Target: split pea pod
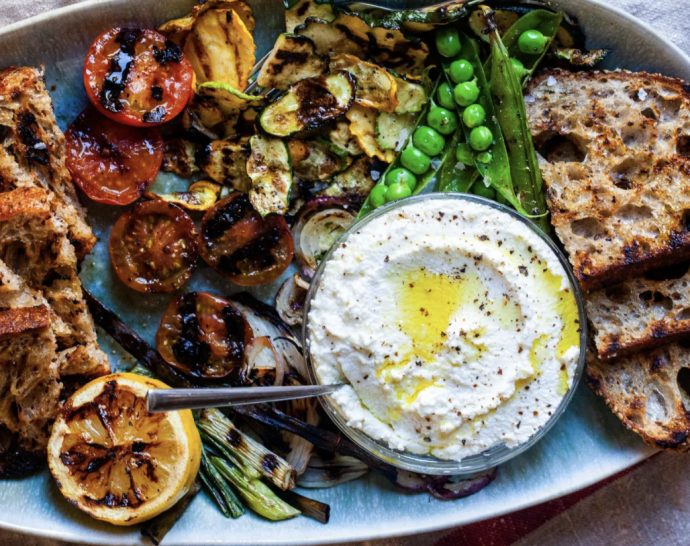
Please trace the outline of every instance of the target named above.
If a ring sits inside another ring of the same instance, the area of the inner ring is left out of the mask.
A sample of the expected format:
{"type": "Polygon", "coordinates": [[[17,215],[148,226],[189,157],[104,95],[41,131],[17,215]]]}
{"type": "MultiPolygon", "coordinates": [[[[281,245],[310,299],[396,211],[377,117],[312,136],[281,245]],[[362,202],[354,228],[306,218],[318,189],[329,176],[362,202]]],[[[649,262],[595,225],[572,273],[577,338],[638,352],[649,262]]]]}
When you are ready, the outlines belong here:
{"type": "Polygon", "coordinates": [[[435,179],[445,159],[449,152],[452,140],[449,134],[447,139],[437,130],[430,126],[432,122],[429,118],[430,110],[438,106],[434,99],[439,83],[443,81],[443,75],[441,75],[432,89],[426,104],[420,113],[413,130],[406,140],[401,150],[396,156],[379,179],[367,198],[358,215],[359,219],[386,202],[420,193],[427,184],[435,179]],[[414,190],[406,184],[413,182],[414,190]]]}
{"type": "MultiPolygon", "coordinates": [[[[444,72],[451,81],[464,79],[461,71],[455,67],[466,67],[466,75],[471,74],[472,80],[478,90],[477,99],[471,104],[457,104],[461,122],[458,130],[465,139],[466,148],[471,154],[475,167],[481,178],[476,184],[484,184],[486,188],[491,188],[522,213],[526,213],[516,195],[513,186],[509,159],[501,128],[498,123],[490,90],[481,61],[477,42],[460,31],[459,36],[461,50],[451,62],[444,60],[444,72]],[[482,136],[482,132],[491,137],[491,144],[487,147],[477,145],[477,137],[482,136]]],[[[461,182],[465,183],[472,173],[469,172],[462,177],[461,182]]],[[[454,158],[448,157],[446,162],[454,158]]]]}
{"type": "Polygon", "coordinates": [[[481,5],[487,24],[487,28],[490,40],[492,58],[491,69],[491,92],[494,101],[496,116],[503,133],[508,154],[514,189],[522,205],[540,228],[546,232],[550,231],[550,225],[546,216],[547,212],[542,178],[530,132],[522,90],[521,82],[505,47],[498,33],[491,8],[481,5]]]}
{"type": "MultiPolygon", "coordinates": [[[[527,13],[518,19],[505,33],[501,38],[507,52],[509,56],[517,61],[517,65],[521,67],[518,75],[524,86],[537,68],[548,51],[557,33],[563,18],[564,14],[538,9],[527,13]],[[538,31],[546,38],[546,45],[540,53],[536,54],[524,53],[519,49],[519,39],[527,31],[538,31]]],[[[484,69],[486,73],[491,73],[491,65],[492,55],[484,62],[484,69]]]]}

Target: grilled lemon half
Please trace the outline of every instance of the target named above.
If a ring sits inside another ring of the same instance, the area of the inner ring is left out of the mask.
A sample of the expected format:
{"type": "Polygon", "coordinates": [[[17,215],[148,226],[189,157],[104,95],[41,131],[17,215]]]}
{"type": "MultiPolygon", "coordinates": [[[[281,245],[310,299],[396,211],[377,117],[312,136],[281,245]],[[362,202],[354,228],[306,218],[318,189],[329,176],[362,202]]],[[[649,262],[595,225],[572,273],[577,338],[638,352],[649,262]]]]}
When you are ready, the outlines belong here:
{"type": "Polygon", "coordinates": [[[93,517],[117,525],[131,525],[151,519],[174,505],[188,490],[196,478],[201,458],[201,441],[190,410],[151,414],[146,411],[146,395],[149,388],[170,388],[160,381],[129,373],[120,373],[99,378],[89,383],[79,390],[68,400],[53,427],[48,447],[48,460],[50,469],[66,499],[93,517]]]}

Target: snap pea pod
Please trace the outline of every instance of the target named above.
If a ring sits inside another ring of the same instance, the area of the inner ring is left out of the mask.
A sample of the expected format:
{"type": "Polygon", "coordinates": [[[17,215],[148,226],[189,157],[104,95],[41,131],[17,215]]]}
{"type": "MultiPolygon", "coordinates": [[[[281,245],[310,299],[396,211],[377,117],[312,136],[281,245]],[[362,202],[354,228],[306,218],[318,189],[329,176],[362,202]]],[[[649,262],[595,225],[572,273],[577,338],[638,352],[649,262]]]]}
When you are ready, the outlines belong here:
{"type": "Polygon", "coordinates": [[[537,9],[526,14],[514,23],[501,39],[510,57],[518,59],[523,64],[525,71],[522,76],[522,81],[526,82],[539,65],[545,54],[549,51],[552,42],[555,37],[563,18],[563,14],[537,9]],[[521,35],[527,30],[536,30],[542,33],[547,40],[546,45],[541,54],[536,55],[523,53],[518,46],[518,41],[521,35]]]}
{"type": "Polygon", "coordinates": [[[521,83],[505,47],[498,33],[491,8],[482,6],[488,26],[492,57],[491,92],[494,100],[496,116],[504,136],[507,149],[514,188],[528,216],[532,217],[542,230],[546,232],[550,231],[550,225],[546,216],[547,212],[543,187],[543,183],[527,118],[521,83]]]}
{"type": "MultiPolygon", "coordinates": [[[[418,127],[426,125],[429,109],[436,105],[433,99],[439,84],[445,76],[441,75],[436,82],[432,90],[428,95],[428,99],[416,122],[413,130],[407,138],[401,150],[396,156],[393,162],[390,163],[385,171],[380,177],[377,182],[377,186],[385,184],[386,175],[391,171],[402,167],[401,158],[401,153],[409,146],[411,146],[413,135],[418,127]]],[[[417,177],[417,184],[412,194],[419,194],[425,186],[435,178],[449,152],[451,145],[451,138],[446,138],[442,152],[431,158],[431,166],[425,173],[417,177]]],[[[371,202],[371,192],[358,214],[359,219],[375,209],[371,202]]]]}
{"type": "MultiPolygon", "coordinates": [[[[524,67],[524,72],[518,76],[525,86],[530,77],[538,67],[544,56],[549,50],[563,18],[564,14],[538,9],[527,13],[518,19],[505,33],[501,39],[509,56],[520,61],[524,67]],[[519,50],[518,41],[521,35],[527,30],[536,30],[542,33],[547,40],[546,45],[541,54],[526,54],[519,50]]],[[[486,73],[491,73],[491,62],[493,54],[484,62],[484,69],[486,73]]]]}
{"type": "MultiPolygon", "coordinates": [[[[479,91],[477,102],[484,110],[487,115],[483,125],[489,129],[493,136],[493,143],[490,148],[491,160],[487,162],[479,161],[481,153],[475,150],[470,146],[476,169],[483,179],[483,183],[492,188],[501,195],[522,214],[526,213],[516,195],[513,186],[509,159],[501,128],[496,120],[495,110],[487,79],[482,66],[477,42],[469,37],[463,32],[459,32],[461,47],[460,53],[454,58],[443,62],[444,72],[447,76],[452,61],[465,60],[471,64],[479,91]]],[[[465,126],[460,114],[461,121],[457,131],[461,131],[466,143],[470,145],[470,128],[465,126]]],[[[457,185],[463,188],[467,183],[467,179],[460,181],[457,185]]],[[[454,157],[448,157],[446,161],[452,163],[454,157]]],[[[458,111],[461,115],[463,109],[459,107],[458,111]]]]}

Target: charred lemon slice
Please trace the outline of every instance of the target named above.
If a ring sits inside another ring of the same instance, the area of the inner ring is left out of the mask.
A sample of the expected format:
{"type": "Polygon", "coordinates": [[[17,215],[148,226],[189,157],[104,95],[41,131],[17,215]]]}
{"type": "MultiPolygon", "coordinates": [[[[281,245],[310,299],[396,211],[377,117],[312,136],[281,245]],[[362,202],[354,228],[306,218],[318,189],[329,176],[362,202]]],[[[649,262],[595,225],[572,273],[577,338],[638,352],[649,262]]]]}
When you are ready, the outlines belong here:
{"type": "Polygon", "coordinates": [[[93,517],[117,525],[130,525],[150,519],[171,507],[188,491],[198,472],[201,456],[201,442],[191,411],[149,414],[146,409],[146,393],[150,388],[169,388],[162,382],[133,374],[122,373],[99,378],[89,383],[75,393],[68,401],[54,425],[48,447],[49,467],[65,498],[93,517]]]}

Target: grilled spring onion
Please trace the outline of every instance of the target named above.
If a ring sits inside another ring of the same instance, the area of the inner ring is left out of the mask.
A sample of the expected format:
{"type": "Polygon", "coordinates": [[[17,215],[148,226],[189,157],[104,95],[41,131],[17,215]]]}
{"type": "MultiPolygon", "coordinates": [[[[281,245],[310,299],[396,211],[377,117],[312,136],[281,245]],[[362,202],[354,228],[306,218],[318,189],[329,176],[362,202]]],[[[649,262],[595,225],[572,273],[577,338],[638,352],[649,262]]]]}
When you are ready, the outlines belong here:
{"type": "Polygon", "coordinates": [[[298,478],[297,482],[298,486],[306,488],[330,488],[360,478],[369,471],[369,467],[359,460],[353,457],[339,455],[335,455],[330,457],[323,457],[318,454],[314,454],[311,458],[306,471],[298,478]]]}
{"type": "Polygon", "coordinates": [[[262,445],[243,433],[235,427],[233,423],[217,409],[208,409],[201,412],[197,427],[216,442],[224,446],[243,466],[251,468],[283,490],[294,488],[294,480],[293,469],[285,460],[271,452],[262,445]]]}
{"type": "Polygon", "coordinates": [[[293,518],[300,515],[300,511],[294,508],[276,496],[270,488],[259,479],[250,479],[241,472],[238,468],[222,458],[214,456],[210,458],[211,463],[221,475],[231,483],[248,506],[256,513],[270,520],[277,521],[293,518]]]}
{"type": "Polygon", "coordinates": [[[214,497],[220,508],[226,517],[232,517],[236,519],[245,513],[244,505],[242,505],[225,480],[211,463],[205,451],[202,454],[200,474],[202,480],[214,497]]]}
{"type": "Polygon", "coordinates": [[[330,506],[317,500],[308,498],[293,491],[284,491],[275,489],[275,494],[282,500],[295,507],[300,510],[302,515],[310,518],[325,524],[329,522],[330,516],[330,506]]]}
{"type": "Polygon", "coordinates": [[[157,546],[158,546],[165,536],[172,528],[179,519],[200,490],[201,486],[198,479],[196,480],[185,495],[171,508],[147,522],[141,530],[141,535],[149,539],[157,546]]]}

